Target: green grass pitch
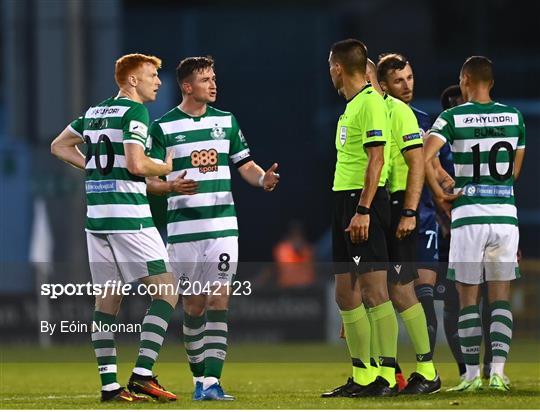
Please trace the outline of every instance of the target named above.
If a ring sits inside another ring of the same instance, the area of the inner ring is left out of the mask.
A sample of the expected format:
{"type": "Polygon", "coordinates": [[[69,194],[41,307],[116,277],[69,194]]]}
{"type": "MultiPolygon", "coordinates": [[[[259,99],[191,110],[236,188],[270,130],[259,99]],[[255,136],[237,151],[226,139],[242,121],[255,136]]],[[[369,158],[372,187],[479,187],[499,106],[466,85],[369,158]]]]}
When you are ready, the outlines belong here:
{"type": "MultiPolygon", "coordinates": [[[[161,383],[179,396],[179,401],[171,403],[148,402],[139,406],[99,403],[99,381],[90,345],[74,347],[55,347],[45,350],[33,347],[3,347],[0,374],[0,408],[5,409],[105,409],[134,408],[147,409],[478,409],[540,408],[540,346],[538,342],[517,342],[512,348],[512,356],[505,371],[512,381],[512,391],[508,393],[493,392],[485,388],[481,393],[467,394],[445,393],[445,389],[457,383],[457,368],[451,361],[447,350],[442,344],[437,348],[436,361],[443,383],[443,390],[438,394],[418,397],[402,396],[386,399],[369,398],[359,399],[320,399],[320,393],[343,383],[350,374],[345,345],[310,344],[306,345],[259,345],[231,344],[222,382],[226,390],[237,397],[236,402],[191,402],[192,383],[183,348],[170,341],[165,346],[155,369],[161,383]]],[[[128,379],[137,347],[119,343],[119,380],[124,383],[128,379]]],[[[405,361],[413,359],[410,348],[400,349],[401,365],[407,375],[415,365],[405,361]]]]}

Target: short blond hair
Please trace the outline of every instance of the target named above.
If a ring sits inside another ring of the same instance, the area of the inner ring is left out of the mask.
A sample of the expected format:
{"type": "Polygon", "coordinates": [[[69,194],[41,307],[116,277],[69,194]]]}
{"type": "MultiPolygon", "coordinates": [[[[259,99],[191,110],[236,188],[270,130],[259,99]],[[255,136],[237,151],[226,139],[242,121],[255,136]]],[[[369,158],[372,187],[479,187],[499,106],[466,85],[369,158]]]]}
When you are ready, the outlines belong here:
{"type": "Polygon", "coordinates": [[[161,68],[162,60],[156,57],[157,56],[146,55],[138,53],[134,53],[132,54],[128,54],[121,57],[116,61],[115,66],[115,78],[116,82],[119,86],[123,85],[126,81],[128,76],[134,71],[141,67],[145,63],[149,63],[154,65],[157,69],[161,68]]]}

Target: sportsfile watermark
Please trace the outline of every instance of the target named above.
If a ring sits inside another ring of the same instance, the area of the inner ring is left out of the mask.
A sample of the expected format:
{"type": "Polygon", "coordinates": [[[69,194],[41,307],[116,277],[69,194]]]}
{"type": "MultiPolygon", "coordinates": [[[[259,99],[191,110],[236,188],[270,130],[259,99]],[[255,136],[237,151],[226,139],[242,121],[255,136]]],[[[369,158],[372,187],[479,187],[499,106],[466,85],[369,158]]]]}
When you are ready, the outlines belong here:
{"type": "Polygon", "coordinates": [[[199,281],[193,281],[181,279],[173,284],[135,284],[125,283],[115,280],[108,280],[103,284],[93,284],[89,282],[82,284],[69,283],[65,284],[57,283],[45,283],[40,286],[40,295],[53,299],[57,299],[63,296],[92,296],[104,298],[114,295],[121,296],[153,296],[176,295],[190,296],[191,295],[211,295],[218,296],[222,295],[237,296],[247,296],[252,294],[252,285],[250,281],[234,281],[230,282],[210,281],[203,282],[199,281]]]}
{"type": "MultiPolygon", "coordinates": [[[[108,265],[90,273],[87,261],[74,266],[70,264],[41,264],[35,268],[50,275],[38,278],[37,293],[33,290],[25,294],[5,295],[0,303],[0,329],[3,339],[13,346],[7,357],[14,362],[82,362],[94,363],[93,351],[89,350],[91,335],[95,332],[113,332],[118,339],[121,356],[137,351],[152,293],[178,293],[181,297],[171,316],[165,342],[172,342],[173,350],[160,352],[159,362],[179,362],[178,352],[188,300],[181,295],[207,294],[208,301],[214,300],[210,294],[228,293],[227,306],[228,331],[233,343],[228,359],[233,362],[261,362],[260,353],[269,353],[268,361],[297,363],[306,362],[341,362],[343,358],[340,315],[335,297],[335,276],[346,276],[352,283],[363,281],[365,271],[380,267],[378,262],[369,262],[360,255],[355,255],[344,262],[321,261],[299,263],[245,262],[227,271],[219,269],[216,262],[205,272],[199,262],[171,271],[174,286],[144,285],[145,280],[128,283],[128,279],[118,279],[138,272],[119,269],[119,274],[106,283],[108,265]],[[113,326],[96,324],[94,300],[104,295],[106,299],[112,293],[124,296],[113,326]],[[45,353],[37,349],[21,350],[21,342],[51,345],[51,350],[45,353]],[[213,281],[220,281],[221,290],[217,290],[213,281]],[[304,342],[318,342],[310,346],[304,346],[304,342]],[[92,280],[92,274],[104,277],[92,280]],[[67,351],[64,345],[71,345],[67,351]]],[[[434,288],[425,286],[416,290],[424,296],[433,295],[436,314],[440,326],[452,319],[456,328],[459,318],[459,294],[451,278],[460,279],[464,276],[480,275],[489,281],[493,277],[514,278],[509,299],[513,320],[510,362],[523,364],[538,361],[540,354],[537,350],[540,327],[540,314],[537,303],[540,278],[540,262],[522,259],[520,266],[521,279],[516,271],[516,262],[506,262],[494,267],[483,262],[453,262],[450,272],[444,263],[433,268],[440,274],[434,288]],[[454,318],[443,315],[445,303],[450,308],[455,308],[454,318]]],[[[378,270],[390,281],[406,282],[415,269],[426,267],[422,262],[387,262],[386,270],[378,270]]],[[[414,360],[416,354],[398,314],[400,358],[414,360]]],[[[436,349],[436,365],[453,362],[452,352],[436,349]]],[[[29,268],[12,265],[4,273],[21,275],[29,268]]],[[[488,339],[487,348],[497,348],[498,342],[491,342],[488,325],[482,339],[488,339]]],[[[485,309],[485,316],[491,318],[492,306],[486,301],[479,309],[485,309]]],[[[447,345],[444,333],[438,333],[437,348],[447,345]]],[[[485,283],[480,289],[488,288],[485,283]]]]}

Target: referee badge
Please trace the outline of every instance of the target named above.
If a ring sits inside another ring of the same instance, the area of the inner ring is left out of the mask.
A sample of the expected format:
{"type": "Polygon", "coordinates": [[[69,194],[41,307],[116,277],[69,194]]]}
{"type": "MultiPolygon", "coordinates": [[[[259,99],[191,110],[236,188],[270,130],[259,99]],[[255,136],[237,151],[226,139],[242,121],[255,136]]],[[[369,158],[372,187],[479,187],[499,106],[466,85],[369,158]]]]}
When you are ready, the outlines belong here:
{"type": "Polygon", "coordinates": [[[347,134],[347,127],[345,126],[341,126],[340,131],[340,142],[343,147],[345,143],[346,142],[347,134]]]}

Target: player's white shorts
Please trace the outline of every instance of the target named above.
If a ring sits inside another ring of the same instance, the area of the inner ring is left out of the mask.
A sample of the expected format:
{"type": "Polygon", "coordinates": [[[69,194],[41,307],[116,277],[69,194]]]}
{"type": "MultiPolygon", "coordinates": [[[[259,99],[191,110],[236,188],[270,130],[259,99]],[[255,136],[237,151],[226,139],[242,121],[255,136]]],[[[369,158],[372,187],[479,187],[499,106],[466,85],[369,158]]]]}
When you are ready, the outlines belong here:
{"type": "Polygon", "coordinates": [[[466,284],[480,284],[486,281],[507,281],[515,279],[519,274],[517,263],[517,255],[519,240],[519,231],[517,226],[505,224],[477,224],[473,225],[465,225],[451,230],[448,278],[466,284]]]}
{"type": "Polygon", "coordinates": [[[129,283],[150,275],[158,275],[170,271],[167,252],[161,236],[155,227],[149,227],[133,233],[95,233],[87,232],[87,244],[91,275],[94,284],[105,284],[106,280],[129,283]]]}
{"type": "Polygon", "coordinates": [[[208,288],[213,289],[219,285],[232,284],[238,265],[238,237],[232,236],[213,239],[208,239],[196,241],[168,244],[167,249],[173,274],[180,286],[179,289],[182,294],[193,295],[208,294],[208,288]]]}

